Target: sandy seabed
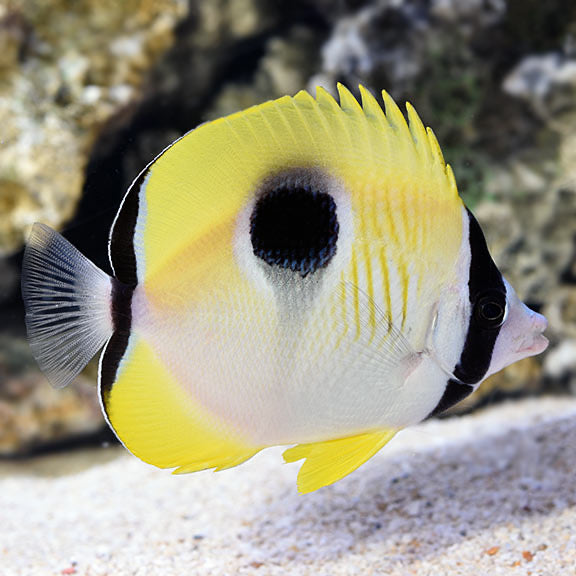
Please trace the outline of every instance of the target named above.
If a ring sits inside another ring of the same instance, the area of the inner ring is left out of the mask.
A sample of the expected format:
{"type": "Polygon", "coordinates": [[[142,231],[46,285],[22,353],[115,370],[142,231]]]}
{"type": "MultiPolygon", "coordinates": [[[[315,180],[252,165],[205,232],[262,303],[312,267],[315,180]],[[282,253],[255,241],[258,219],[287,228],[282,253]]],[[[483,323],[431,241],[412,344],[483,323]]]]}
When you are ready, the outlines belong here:
{"type": "Polygon", "coordinates": [[[299,464],[283,465],[280,448],[267,450],[239,468],[219,473],[208,472],[178,476],[148,466],[116,447],[20,463],[5,463],[0,466],[0,576],[123,575],[303,575],[326,576],[348,575],[425,576],[459,575],[576,576],[576,398],[544,398],[506,404],[464,417],[428,422],[399,434],[388,447],[350,476],[335,485],[306,496],[297,494],[295,481],[299,464]]]}

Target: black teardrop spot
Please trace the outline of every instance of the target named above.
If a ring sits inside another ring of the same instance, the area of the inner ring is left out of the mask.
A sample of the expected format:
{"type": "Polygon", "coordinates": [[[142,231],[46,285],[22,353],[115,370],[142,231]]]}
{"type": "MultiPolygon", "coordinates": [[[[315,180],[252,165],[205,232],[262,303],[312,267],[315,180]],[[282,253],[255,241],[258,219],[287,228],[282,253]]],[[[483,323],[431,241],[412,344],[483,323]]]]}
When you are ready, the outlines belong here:
{"type": "Polygon", "coordinates": [[[254,254],[269,265],[291,270],[305,276],[327,265],[336,252],[339,229],[335,201],[330,194],[304,186],[283,184],[263,194],[257,201],[251,216],[250,233],[254,254]]]}

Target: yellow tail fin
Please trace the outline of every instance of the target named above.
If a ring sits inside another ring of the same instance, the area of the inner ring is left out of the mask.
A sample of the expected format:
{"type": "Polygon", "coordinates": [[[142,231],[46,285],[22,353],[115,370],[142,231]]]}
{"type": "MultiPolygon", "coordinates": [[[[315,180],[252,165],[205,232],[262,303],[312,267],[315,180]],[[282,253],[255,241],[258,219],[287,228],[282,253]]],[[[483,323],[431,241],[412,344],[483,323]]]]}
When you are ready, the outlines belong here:
{"type": "Polygon", "coordinates": [[[333,483],[339,480],[352,472],[374,455],[396,434],[398,430],[386,430],[339,439],[307,444],[301,444],[288,449],[284,453],[285,462],[294,462],[304,458],[306,459],[299,472],[297,481],[299,493],[308,493],[333,483]]]}

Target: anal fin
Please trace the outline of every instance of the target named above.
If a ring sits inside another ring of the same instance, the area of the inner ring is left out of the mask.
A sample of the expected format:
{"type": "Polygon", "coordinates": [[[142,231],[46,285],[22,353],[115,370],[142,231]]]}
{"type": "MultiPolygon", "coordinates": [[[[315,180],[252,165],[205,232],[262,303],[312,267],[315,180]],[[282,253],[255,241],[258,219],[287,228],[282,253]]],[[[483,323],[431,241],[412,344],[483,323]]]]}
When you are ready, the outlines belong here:
{"type": "Polygon", "coordinates": [[[289,462],[294,462],[304,458],[306,459],[299,471],[297,485],[300,493],[308,493],[338,481],[355,470],[378,452],[385,444],[391,440],[398,430],[384,430],[376,432],[369,433],[338,439],[306,444],[300,444],[284,451],[284,461],[289,462]]]}
{"type": "Polygon", "coordinates": [[[127,349],[120,363],[115,381],[108,390],[100,389],[108,421],[118,437],[129,451],[144,461],[161,468],[175,468],[174,473],[185,473],[214,468],[221,470],[235,466],[247,460],[263,448],[249,443],[228,425],[211,414],[194,399],[182,383],[177,382],[146,341],[133,334],[127,349]]]}

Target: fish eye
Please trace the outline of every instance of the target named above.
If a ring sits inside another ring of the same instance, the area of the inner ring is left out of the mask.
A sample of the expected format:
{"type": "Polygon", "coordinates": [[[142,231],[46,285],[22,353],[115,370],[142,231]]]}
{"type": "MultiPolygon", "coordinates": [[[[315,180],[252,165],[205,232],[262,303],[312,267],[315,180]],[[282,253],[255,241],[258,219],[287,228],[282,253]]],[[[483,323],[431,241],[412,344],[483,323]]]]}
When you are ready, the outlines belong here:
{"type": "Polygon", "coordinates": [[[479,297],[475,305],[475,316],[481,327],[487,329],[494,329],[499,327],[504,323],[506,316],[506,298],[504,293],[495,292],[486,293],[479,297]]]}

